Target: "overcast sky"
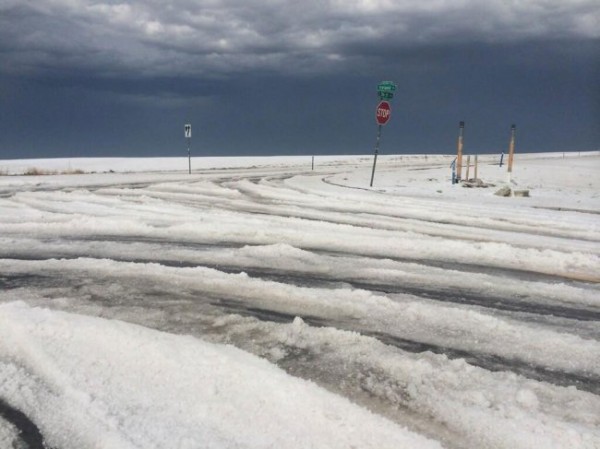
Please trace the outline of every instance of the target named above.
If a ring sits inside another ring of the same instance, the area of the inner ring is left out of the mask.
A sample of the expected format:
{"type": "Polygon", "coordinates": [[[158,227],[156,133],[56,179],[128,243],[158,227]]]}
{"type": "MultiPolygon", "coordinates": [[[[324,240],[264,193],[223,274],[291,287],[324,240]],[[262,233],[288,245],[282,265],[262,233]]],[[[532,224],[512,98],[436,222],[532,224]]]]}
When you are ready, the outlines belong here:
{"type": "Polygon", "coordinates": [[[183,125],[189,121],[193,125],[192,153],[198,155],[297,154],[372,154],[376,133],[375,115],[377,82],[393,79],[399,86],[392,104],[392,118],[383,131],[381,153],[454,153],[458,122],[466,120],[465,153],[495,153],[507,149],[510,125],[517,124],[517,151],[555,151],[600,149],[600,2],[596,0],[157,0],[114,1],[74,0],[0,0],[0,158],[100,156],[186,155],[183,125]]]}

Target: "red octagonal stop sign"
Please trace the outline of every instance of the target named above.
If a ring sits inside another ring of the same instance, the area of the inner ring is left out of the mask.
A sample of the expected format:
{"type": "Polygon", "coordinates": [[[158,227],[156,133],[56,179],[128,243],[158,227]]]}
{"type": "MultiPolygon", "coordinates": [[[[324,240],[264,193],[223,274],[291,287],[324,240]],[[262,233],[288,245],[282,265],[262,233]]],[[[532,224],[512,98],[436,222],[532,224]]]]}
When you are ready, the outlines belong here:
{"type": "Polygon", "coordinates": [[[381,101],[377,107],[376,112],[376,119],[378,124],[381,125],[385,125],[388,121],[391,115],[391,109],[390,104],[386,101],[381,101]]]}

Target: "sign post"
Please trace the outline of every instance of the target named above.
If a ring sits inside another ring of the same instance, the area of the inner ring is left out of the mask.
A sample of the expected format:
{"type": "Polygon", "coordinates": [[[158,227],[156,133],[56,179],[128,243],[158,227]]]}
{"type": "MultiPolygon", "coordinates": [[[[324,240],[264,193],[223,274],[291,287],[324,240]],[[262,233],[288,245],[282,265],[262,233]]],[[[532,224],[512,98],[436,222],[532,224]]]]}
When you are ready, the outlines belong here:
{"type": "Polygon", "coordinates": [[[375,149],[374,160],[371,177],[370,186],[371,188],[373,185],[374,177],[376,165],[380,142],[381,132],[382,126],[388,122],[391,115],[391,107],[387,101],[381,101],[378,106],[376,110],[376,120],[378,124],[378,129],[375,149]]]}
{"type": "Polygon", "coordinates": [[[380,144],[381,132],[382,127],[388,122],[391,116],[391,107],[388,101],[392,99],[397,86],[391,81],[383,81],[377,85],[378,96],[381,100],[376,109],[376,120],[378,127],[375,149],[374,156],[374,160],[370,183],[371,188],[373,185],[374,177],[379,149],[380,144]]]}
{"type": "Polygon", "coordinates": [[[468,183],[469,179],[470,169],[470,155],[468,155],[467,158],[466,176],[466,179],[465,179],[468,183]]]}
{"type": "Polygon", "coordinates": [[[464,130],[465,122],[460,120],[459,127],[459,135],[457,145],[456,173],[457,171],[456,180],[458,182],[460,182],[462,177],[462,168],[463,146],[463,142],[464,130]]]}
{"type": "Polygon", "coordinates": [[[185,124],[184,129],[184,134],[187,141],[188,160],[188,164],[189,174],[191,174],[191,161],[190,146],[192,133],[191,130],[191,124],[185,124]]]}
{"type": "Polygon", "coordinates": [[[378,128],[374,157],[374,161],[372,171],[370,183],[370,187],[374,186],[373,185],[375,171],[378,154],[380,141],[381,131],[381,127],[383,126],[379,123],[378,128]]]}
{"type": "Polygon", "coordinates": [[[513,162],[515,147],[515,141],[516,125],[514,124],[512,125],[511,126],[511,135],[509,147],[508,164],[508,181],[511,182],[512,174],[513,162]]]}

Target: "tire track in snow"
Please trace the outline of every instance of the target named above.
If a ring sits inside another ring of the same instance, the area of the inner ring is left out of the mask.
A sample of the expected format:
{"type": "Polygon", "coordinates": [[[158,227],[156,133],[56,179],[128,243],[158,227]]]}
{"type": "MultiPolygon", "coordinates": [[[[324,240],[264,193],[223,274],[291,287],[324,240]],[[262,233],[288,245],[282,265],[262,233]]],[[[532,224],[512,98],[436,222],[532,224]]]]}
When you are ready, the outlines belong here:
{"type": "MultiPolygon", "coordinates": [[[[308,251],[318,255],[339,256],[350,256],[367,260],[371,259],[378,260],[390,260],[405,263],[416,263],[420,265],[472,273],[481,273],[504,276],[521,280],[538,280],[544,282],[560,283],[564,282],[570,284],[579,282],[570,278],[516,268],[509,268],[494,266],[489,266],[449,261],[425,259],[417,257],[403,257],[366,255],[350,251],[333,250],[320,248],[298,246],[296,248],[308,251]]],[[[61,237],[62,240],[75,242],[79,240],[87,241],[113,243],[130,242],[152,243],[168,245],[184,249],[192,248],[201,250],[210,249],[251,247],[263,245],[250,242],[244,242],[222,241],[216,242],[184,241],[159,237],[150,237],[142,235],[118,236],[110,234],[102,235],[96,235],[69,237],[61,237]]],[[[147,259],[148,262],[156,261],[160,263],[163,259],[147,259]]],[[[5,252],[6,257],[11,257],[11,252],[5,252]]]]}
{"type": "MultiPolygon", "coordinates": [[[[36,424],[25,414],[17,409],[11,406],[0,398],[0,417],[12,424],[19,432],[18,439],[29,449],[53,449],[44,443],[44,438],[36,424]]],[[[21,447],[17,442],[17,446],[13,441],[13,447],[17,448],[21,447]]]]}
{"type": "Polygon", "coordinates": [[[493,372],[504,371],[509,371],[527,378],[560,386],[574,386],[581,390],[600,395],[600,377],[596,376],[561,371],[524,362],[517,359],[509,359],[498,355],[464,350],[407,339],[385,333],[357,327],[352,327],[345,323],[310,315],[299,315],[255,307],[250,307],[236,300],[220,300],[211,304],[240,315],[257,318],[262,321],[268,321],[278,323],[291,323],[298,315],[305,322],[314,327],[331,327],[342,330],[360,333],[362,335],[373,337],[385,344],[393,346],[408,352],[415,353],[431,352],[437,354],[442,354],[451,359],[462,359],[472,365],[480,367],[493,372]]]}
{"type": "MultiPolygon", "coordinates": [[[[216,295],[203,293],[205,300],[225,313],[232,313],[256,318],[262,321],[281,323],[291,323],[297,315],[310,325],[318,327],[330,327],[374,337],[382,342],[413,353],[431,352],[445,355],[451,359],[463,359],[472,365],[481,367],[491,371],[510,371],[528,378],[561,386],[573,385],[580,389],[600,395],[600,377],[550,368],[495,354],[462,349],[409,339],[364,327],[364,324],[338,320],[305,313],[291,313],[262,307],[240,300],[234,296],[225,298],[222,294],[216,295]]],[[[272,280],[288,285],[305,286],[335,289],[341,283],[351,283],[340,279],[334,280],[326,278],[296,275],[285,272],[275,272],[271,270],[243,270],[248,276],[260,279],[272,280]]],[[[51,288],[63,285],[68,278],[58,280],[51,276],[42,276],[32,273],[13,276],[0,275],[0,286],[4,289],[14,289],[22,287],[51,288]]],[[[570,319],[579,320],[573,316],[584,315],[588,321],[599,321],[600,313],[596,312],[594,316],[585,316],[589,311],[578,309],[563,310],[549,306],[550,310],[564,312],[570,319]]],[[[161,265],[179,268],[199,267],[196,265],[172,261],[168,264],[161,260],[161,265]]],[[[443,302],[460,302],[460,297],[447,294],[439,294],[441,298],[445,298],[443,302]]],[[[236,268],[229,269],[218,265],[219,270],[225,273],[236,274],[241,272],[236,268]]],[[[118,262],[148,263],[148,260],[123,260],[111,259],[118,262]]],[[[535,310],[533,305],[528,313],[544,315],[544,311],[535,310]]],[[[165,297],[170,296],[175,299],[178,294],[164,292],[165,297]]],[[[407,293],[419,295],[422,291],[416,289],[407,293]]],[[[489,303],[494,304],[496,298],[486,298],[489,303]]],[[[69,284],[76,286],[76,282],[72,279],[69,284]]],[[[141,291],[138,296],[143,297],[145,293],[141,291]]],[[[369,285],[369,291],[373,291],[373,286],[369,285]]],[[[94,283],[93,278],[85,281],[94,283]]],[[[153,295],[161,296],[160,292],[153,295]]],[[[94,282],[104,282],[99,279],[94,282]]]]}
{"type": "MultiPolygon", "coordinates": [[[[157,263],[165,266],[186,268],[203,267],[215,269],[228,273],[237,273],[244,272],[253,277],[304,287],[309,287],[317,284],[323,286],[343,283],[357,289],[387,294],[409,294],[424,298],[445,302],[472,305],[513,312],[523,312],[540,315],[549,315],[583,321],[600,321],[600,311],[587,308],[580,308],[546,304],[533,304],[522,301],[515,301],[499,295],[495,296],[470,293],[468,289],[457,289],[447,288],[443,290],[429,288],[425,285],[420,286],[389,284],[378,282],[360,281],[335,275],[325,276],[316,273],[298,272],[293,270],[264,268],[247,266],[242,268],[238,265],[230,265],[221,262],[213,264],[204,262],[200,263],[178,259],[143,257],[110,257],[110,259],[118,262],[157,263]]],[[[368,257],[362,256],[362,259],[386,260],[471,273],[487,274],[512,279],[580,286],[584,283],[566,278],[521,270],[448,262],[425,260],[414,258],[368,257]]],[[[108,243],[139,242],[167,245],[172,248],[195,249],[202,251],[226,248],[236,249],[251,246],[237,243],[223,244],[184,242],[154,238],[130,237],[89,236],[65,239],[72,242],[83,241],[104,242],[108,243]]],[[[102,259],[107,257],[87,252],[75,255],[57,252],[38,257],[15,252],[5,252],[0,250],[0,258],[8,258],[19,260],[75,259],[79,257],[90,257],[102,259]]],[[[357,254],[326,251],[313,251],[314,254],[331,255],[358,256],[357,254]]]]}
{"type": "MultiPolygon", "coordinates": [[[[474,220],[478,213],[487,210],[480,207],[470,212],[464,211],[465,216],[447,213],[460,206],[456,204],[447,205],[425,200],[421,200],[419,207],[415,209],[415,201],[409,197],[395,195],[391,197],[397,201],[390,204],[396,209],[406,207],[406,200],[411,207],[402,212],[386,212],[390,205],[389,194],[386,198],[387,202],[376,203],[369,203],[367,211],[358,207],[351,201],[329,196],[308,190],[302,193],[309,196],[330,203],[322,206],[317,206],[315,202],[294,194],[288,185],[276,186],[260,184],[256,178],[251,178],[252,189],[239,183],[245,179],[250,181],[250,178],[241,178],[226,183],[228,188],[234,188],[253,201],[278,205],[284,202],[288,204],[294,204],[299,207],[308,208],[318,211],[327,212],[332,210],[344,213],[355,214],[369,213],[376,217],[395,219],[411,219],[435,225],[449,225],[462,227],[466,230],[475,228],[492,231],[515,232],[536,236],[561,237],[552,227],[541,228],[538,222],[535,226],[517,217],[512,218],[505,216],[494,217],[492,222],[484,224],[474,220]],[[445,218],[431,218],[431,214],[438,215],[442,211],[445,218]],[[278,187],[289,194],[279,196],[278,187]]],[[[576,238],[593,243],[600,243],[599,238],[593,238],[579,232],[576,238]]],[[[346,185],[334,184],[347,189],[352,188],[346,185]]],[[[280,179],[289,179],[289,176],[284,176],[280,179]]],[[[371,189],[363,189],[372,194],[371,189]]],[[[554,222],[546,220],[550,225],[554,222]]],[[[325,177],[322,182],[327,182],[325,177]]]]}

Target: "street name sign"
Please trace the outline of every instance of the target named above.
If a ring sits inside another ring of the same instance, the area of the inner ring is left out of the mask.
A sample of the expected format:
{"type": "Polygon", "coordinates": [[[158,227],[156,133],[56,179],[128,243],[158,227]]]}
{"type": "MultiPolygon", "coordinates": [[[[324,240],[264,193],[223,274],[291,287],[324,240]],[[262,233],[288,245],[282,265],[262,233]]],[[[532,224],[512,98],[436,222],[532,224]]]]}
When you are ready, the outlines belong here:
{"type": "Polygon", "coordinates": [[[393,93],[396,89],[396,85],[391,81],[382,81],[382,82],[378,84],[377,88],[378,92],[393,93]]]}

